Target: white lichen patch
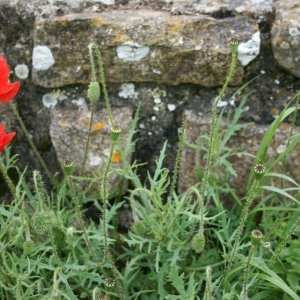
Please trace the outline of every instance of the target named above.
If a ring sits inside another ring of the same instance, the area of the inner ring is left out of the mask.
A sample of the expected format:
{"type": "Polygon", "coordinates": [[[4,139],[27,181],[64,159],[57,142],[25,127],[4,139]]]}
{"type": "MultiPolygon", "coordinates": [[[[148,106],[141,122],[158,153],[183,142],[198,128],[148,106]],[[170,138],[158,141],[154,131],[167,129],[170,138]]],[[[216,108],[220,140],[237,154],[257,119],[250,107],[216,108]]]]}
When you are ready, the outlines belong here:
{"type": "Polygon", "coordinates": [[[282,144],[281,144],[277,147],[276,152],[279,154],[283,153],[286,149],[286,145],[282,144]]]}
{"type": "Polygon", "coordinates": [[[229,102],[225,101],[220,100],[217,105],[217,107],[221,108],[226,106],[229,104],[227,103],[229,102]]]}
{"type": "Polygon", "coordinates": [[[161,74],[161,71],[158,69],[154,69],[152,70],[154,74],[161,74]]]}
{"type": "Polygon", "coordinates": [[[121,85],[121,90],[118,95],[123,98],[134,98],[139,95],[137,94],[139,93],[135,92],[135,88],[134,84],[130,83],[126,83],[121,85]]]}
{"type": "Polygon", "coordinates": [[[18,78],[23,80],[28,78],[29,73],[29,69],[27,65],[25,64],[18,64],[15,68],[15,73],[18,78]]]}
{"type": "Polygon", "coordinates": [[[299,36],[300,34],[300,32],[297,27],[292,27],[290,28],[289,29],[289,34],[294,37],[295,36],[299,36]]]}
{"type": "Polygon", "coordinates": [[[155,104],[160,104],[162,102],[160,98],[159,97],[155,97],[157,98],[153,98],[155,99],[153,100],[155,104]]]}
{"type": "Polygon", "coordinates": [[[238,49],[238,58],[242,65],[242,66],[246,66],[247,65],[259,55],[260,49],[260,45],[261,41],[260,36],[260,32],[258,31],[252,35],[251,39],[246,42],[242,43],[239,44],[238,49]]]}
{"type": "Polygon", "coordinates": [[[47,108],[53,108],[58,102],[57,98],[56,98],[51,94],[45,94],[42,98],[43,105],[47,108]]]}
{"type": "Polygon", "coordinates": [[[286,41],[284,41],[280,44],[280,48],[285,49],[286,49],[286,50],[290,48],[289,42],[288,44],[286,41]]]}
{"type": "Polygon", "coordinates": [[[84,98],[82,97],[80,97],[80,98],[72,100],[72,102],[71,100],[72,104],[76,105],[79,109],[86,110],[88,110],[88,107],[86,102],[84,98]]]}
{"type": "Polygon", "coordinates": [[[100,2],[106,5],[114,5],[115,4],[115,0],[100,0],[100,2]]]}
{"type": "Polygon", "coordinates": [[[174,111],[176,109],[176,105],[174,104],[168,104],[167,107],[170,112],[174,111]]]}
{"type": "Polygon", "coordinates": [[[100,156],[98,155],[90,154],[89,157],[88,161],[90,166],[93,167],[99,166],[101,164],[101,160],[102,160],[100,156]]]}
{"type": "Polygon", "coordinates": [[[133,42],[127,42],[117,47],[117,55],[119,59],[130,62],[139,61],[146,57],[149,53],[150,50],[149,47],[141,45],[137,43],[133,42]]]}
{"type": "Polygon", "coordinates": [[[44,71],[47,70],[54,65],[55,61],[52,54],[51,49],[46,46],[37,46],[33,48],[32,62],[33,68],[40,71],[44,71]]]}

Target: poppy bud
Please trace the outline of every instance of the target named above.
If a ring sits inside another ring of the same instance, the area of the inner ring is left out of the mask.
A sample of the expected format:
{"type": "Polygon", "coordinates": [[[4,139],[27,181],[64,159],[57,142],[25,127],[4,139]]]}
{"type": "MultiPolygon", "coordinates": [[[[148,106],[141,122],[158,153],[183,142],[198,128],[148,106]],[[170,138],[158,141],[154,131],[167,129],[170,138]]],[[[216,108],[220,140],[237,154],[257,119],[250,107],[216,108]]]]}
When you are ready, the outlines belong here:
{"type": "Polygon", "coordinates": [[[254,172],[257,179],[260,179],[262,176],[263,178],[263,176],[265,172],[265,166],[262,164],[256,164],[254,167],[254,172]]]}
{"type": "Polygon", "coordinates": [[[25,254],[27,255],[32,254],[30,253],[34,250],[35,246],[35,243],[30,239],[23,242],[23,249],[25,254]]]}
{"type": "Polygon", "coordinates": [[[94,104],[99,100],[100,96],[100,87],[98,82],[97,81],[93,81],[91,82],[90,82],[88,90],[88,97],[93,104],[94,104]]]}
{"type": "Polygon", "coordinates": [[[111,138],[113,142],[119,141],[118,140],[121,132],[121,128],[117,126],[112,126],[111,131],[111,138]]]}
{"type": "Polygon", "coordinates": [[[239,44],[237,40],[233,39],[232,39],[229,44],[230,45],[230,49],[232,53],[237,53],[238,47],[239,44]]]}
{"type": "Polygon", "coordinates": [[[72,162],[69,161],[65,161],[64,164],[64,169],[65,173],[67,176],[71,176],[72,175],[74,171],[74,167],[72,162]]]}
{"type": "Polygon", "coordinates": [[[146,234],[145,233],[146,231],[146,227],[143,221],[142,220],[138,220],[134,222],[132,226],[132,230],[135,234],[140,235],[146,234]]]}
{"type": "Polygon", "coordinates": [[[193,238],[191,244],[192,242],[192,247],[195,252],[199,253],[204,249],[205,245],[205,238],[203,233],[197,233],[193,238]]]}

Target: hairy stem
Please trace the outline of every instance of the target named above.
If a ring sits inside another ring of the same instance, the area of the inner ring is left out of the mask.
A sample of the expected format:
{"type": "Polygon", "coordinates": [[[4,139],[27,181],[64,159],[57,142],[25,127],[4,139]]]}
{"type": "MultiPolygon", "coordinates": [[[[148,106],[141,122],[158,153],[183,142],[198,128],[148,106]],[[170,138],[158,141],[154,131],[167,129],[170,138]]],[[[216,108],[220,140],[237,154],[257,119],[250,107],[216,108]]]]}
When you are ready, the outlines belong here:
{"type": "Polygon", "coordinates": [[[36,157],[44,170],[46,174],[53,186],[57,186],[58,184],[57,180],[53,177],[50,171],[45,162],[41,156],[35,145],[32,140],[28,131],[19,113],[15,103],[12,101],[9,102],[15,116],[19,123],[24,134],[26,138],[36,157]]]}

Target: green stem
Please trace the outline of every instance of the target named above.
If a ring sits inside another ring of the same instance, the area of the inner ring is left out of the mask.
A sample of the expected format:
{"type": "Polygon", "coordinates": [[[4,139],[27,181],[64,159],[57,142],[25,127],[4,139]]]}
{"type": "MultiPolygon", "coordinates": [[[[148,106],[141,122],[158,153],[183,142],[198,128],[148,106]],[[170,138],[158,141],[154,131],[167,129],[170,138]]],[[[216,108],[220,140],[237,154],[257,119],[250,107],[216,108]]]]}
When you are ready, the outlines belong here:
{"type": "Polygon", "coordinates": [[[108,197],[107,192],[107,187],[108,175],[111,165],[112,161],[112,157],[116,143],[112,142],[110,147],[110,151],[108,160],[103,177],[101,184],[101,191],[100,189],[102,204],[103,202],[103,213],[102,217],[104,236],[104,248],[105,256],[107,256],[108,252],[108,246],[107,227],[107,216],[106,214],[108,197]]]}
{"type": "Polygon", "coordinates": [[[283,239],[276,248],[268,264],[268,265],[270,269],[273,268],[274,265],[280,254],[286,245],[289,240],[290,240],[292,235],[295,231],[297,227],[300,223],[300,217],[298,217],[294,223],[291,228],[287,233],[283,239]]]}
{"type": "Polygon", "coordinates": [[[113,128],[114,124],[109,97],[108,95],[105,77],[104,66],[101,54],[98,47],[95,43],[91,43],[89,47],[92,49],[94,49],[98,64],[99,71],[100,83],[101,83],[105,101],[107,113],[109,118],[110,124],[113,128]]]}
{"type": "Polygon", "coordinates": [[[26,138],[36,157],[44,170],[46,174],[53,186],[57,186],[58,184],[57,180],[53,177],[50,171],[45,162],[41,156],[35,145],[32,140],[28,131],[27,130],[25,125],[19,113],[15,103],[12,101],[9,102],[15,116],[19,123],[24,134],[26,138]]]}
{"type": "Polygon", "coordinates": [[[228,264],[228,269],[230,269],[233,263],[234,259],[236,255],[237,249],[239,245],[241,240],[241,236],[243,232],[246,222],[248,219],[250,208],[257,194],[258,182],[255,178],[254,181],[251,186],[247,196],[246,202],[242,210],[241,214],[238,228],[235,235],[235,240],[228,264]]]}
{"type": "Polygon", "coordinates": [[[186,122],[185,115],[183,118],[180,135],[179,136],[179,142],[177,150],[176,158],[175,162],[174,171],[173,173],[171,185],[168,197],[168,201],[171,201],[175,188],[177,181],[178,174],[181,161],[184,144],[184,138],[186,126],[186,122]]]}
{"type": "Polygon", "coordinates": [[[245,300],[249,299],[248,296],[247,281],[248,283],[249,277],[249,271],[250,261],[253,255],[255,248],[255,247],[256,246],[252,245],[250,250],[248,256],[245,268],[244,267],[243,282],[243,288],[242,290],[243,298],[241,299],[245,300]]]}
{"type": "Polygon", "coordinates": [[[124,299],[124,294],[119,278],[116,266],[111,253],[109,249],[108,242],[107,221],[107,213],[106,215],[108,198],[107,188],[108,174],[111,167],[112,161],[112,156],[115,148],[116,142],[112,141],[110,148],[110,151],[103,178],[101,184],[101,188],[100,192],[103,205],[103,213],[102,217],[104,236],[104,245],[105,261],[106,259],[110,262],[112,270],[113,275],[116,282],[117,288],[119,293],[120,299],[124,299]]]}
{"type": "Polygon", "coordinates": [[[13,197],[17,196],[16,195],[16,188],[14,184],[10,178],[7,173],[7,170],[5,165],[2,160],[2,158],[0,158],[0,170],[9,189],[11,194],[12,194],[13,197]]]}
{"type": "Polygon", "coordinates": [[[232,80],[236,66],[237,60],[237,56],[236,52],[232,52],[231,61],[227,76],[224,84],[221,90],[218,95],[214,101],[211,111],[211,123],[209,139],[208,146],[208,150],[205,168],[204,174],[200,185],[199,195],[200,193],[199,201],[201,217],[199,232],[203,234],[204,212],[204,201],[205,197],[211,169],[213,160],[213,152],[215,148],[216,137],[217,131],[217,109],[219,101],[221,100],[228,88],[229,84],[232,80]]]}
{"type": "Polygon", "coordinates": [[[82,176],[84,171],[85,166],[88,152],[88,150],[90,139],[92,128],[93,119],[94,115],[94,104],[92,103],[91,109],[91,113],[89,127],[88,132],[87,139],[84,152],[84,157],[80,173],[81,177],[82,176]]]}
{"type": "Polygon", "coordinates": [[[92,255],[96,263],[100,266],[102,263],[98,258],[89,240],[88,236],[83,219],[80,208],[79,200],[76,194],[74,186],[72,177],[70,176],[67,177],[71,193],[73,200],[74,198],[75,203],[75,207],[77,216],[82,230],[84,235],[84,239],[87,247],[92,255]]]}

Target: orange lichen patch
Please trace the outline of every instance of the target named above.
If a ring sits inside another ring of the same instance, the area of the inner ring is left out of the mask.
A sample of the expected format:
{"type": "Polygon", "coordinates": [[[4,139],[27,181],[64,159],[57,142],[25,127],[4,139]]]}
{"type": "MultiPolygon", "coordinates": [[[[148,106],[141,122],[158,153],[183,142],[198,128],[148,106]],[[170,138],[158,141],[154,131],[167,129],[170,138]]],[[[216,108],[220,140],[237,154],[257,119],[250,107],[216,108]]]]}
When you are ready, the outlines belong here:
{"type": "Polygon", "coordinates": [[[120,163],[121,159],[121,153],[118,151],[114,151],[112,155],[112,163],[120,163]]]}
{"type": "Polygon", "coordinates": [[[91,25],[96,27],[98,25],[102,25],[104,22],[104,18],[100,16],[98,16],[91,19],[91,25]]]}
{"type": "Polygon", "coordinates": [[[83,120],[83,122],[85,126],[89,126],[90,124],[90,120],[91,119],[87,118],[83,120]]]}
{"type": "Polygon", "coordinates": [[[55,21],[59,24],[64,26],[65,25],[69,22],[69,19],[67,18],[59,18],[61,19],[58,19],[55,21]]]}
{"type": "Polygon", "coordinates": [[[274,107],[271,108],[271,113],[276,116],[280,114],[280,110],[278,108],[274,107]]]}
{"type": "Polygon", "coordinates": [[[58,121],[58,124],[63,127],[67,126],[69,123],[66,119],[62,119],[58,121]]]}
{"type": "Polygon", "coordinates": [[[93,123],[92,130],[93,131],[98,131],[102,129],[106,124],[107,126],[107,122],[105,121],[102,121],[98,122],[94,124],[93,123]]]}

